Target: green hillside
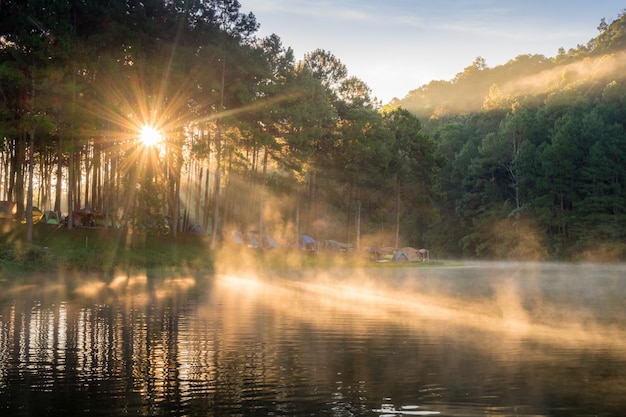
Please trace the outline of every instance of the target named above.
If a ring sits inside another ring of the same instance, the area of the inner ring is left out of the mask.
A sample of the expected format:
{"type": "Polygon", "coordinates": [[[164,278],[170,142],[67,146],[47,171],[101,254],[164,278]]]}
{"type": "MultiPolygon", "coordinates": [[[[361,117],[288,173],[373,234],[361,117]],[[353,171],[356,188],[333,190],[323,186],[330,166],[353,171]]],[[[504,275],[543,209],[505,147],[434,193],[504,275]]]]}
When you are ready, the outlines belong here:
{"type": "Polygon", "coordinates": [[[410,92],[406,97],[391,104],[408,109],[423,120],[425,129],[434,138],[447,162],[439,176],[441,196],[439,221],[430,228],[427,239],[443,252],[465,256],[526,259],[566,258],[598,260],[623,259],[626,252],[626,75],[624,69],[626,61],[626,15],[622,13],[618,19],[609,24],[603,20],[596,38],[567,52],[561,49],[555,58],[533,55],[519,56],[503,65],[489,69],[481,57],[450,81],[434,81],[410,92]]]}

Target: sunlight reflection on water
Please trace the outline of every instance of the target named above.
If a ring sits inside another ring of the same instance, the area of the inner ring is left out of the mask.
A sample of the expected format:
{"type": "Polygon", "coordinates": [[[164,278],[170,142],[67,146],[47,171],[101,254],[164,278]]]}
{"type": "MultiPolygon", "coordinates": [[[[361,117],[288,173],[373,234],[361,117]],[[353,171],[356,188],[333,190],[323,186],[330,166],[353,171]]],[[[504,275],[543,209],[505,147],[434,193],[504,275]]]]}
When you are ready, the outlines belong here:
{"type": "Polygon", "coordinates": [[[477,264],[458,268],[410,268],[333,269],[287,273],[268,272],[263,276],[240,273],[210,277],[118,275],[108,281],[96,277],[62,282],[49,279],[21,285],[4,282],[0,298],[0,415],[80,415],[89,412],[147,415],[374,415],[436,412],[449,416],[492,415],[621,415],[626,399],[626,318],[623,313],[626,292],[625,265],[477,264]]]}

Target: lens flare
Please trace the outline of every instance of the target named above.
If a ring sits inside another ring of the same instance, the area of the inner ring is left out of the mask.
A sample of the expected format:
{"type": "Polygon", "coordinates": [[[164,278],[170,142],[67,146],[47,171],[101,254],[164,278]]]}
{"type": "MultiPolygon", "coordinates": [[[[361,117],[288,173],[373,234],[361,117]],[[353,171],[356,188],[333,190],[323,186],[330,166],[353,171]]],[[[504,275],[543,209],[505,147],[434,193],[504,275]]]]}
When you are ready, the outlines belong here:
{"type": "Polygon", "coordinates": [[[140,139],[143,145],[148,146],[154,146],[160,143],[163,139],[163,137],[159,131],[155,128],[148,125],[146,125],[141,128],[140,139]]]}

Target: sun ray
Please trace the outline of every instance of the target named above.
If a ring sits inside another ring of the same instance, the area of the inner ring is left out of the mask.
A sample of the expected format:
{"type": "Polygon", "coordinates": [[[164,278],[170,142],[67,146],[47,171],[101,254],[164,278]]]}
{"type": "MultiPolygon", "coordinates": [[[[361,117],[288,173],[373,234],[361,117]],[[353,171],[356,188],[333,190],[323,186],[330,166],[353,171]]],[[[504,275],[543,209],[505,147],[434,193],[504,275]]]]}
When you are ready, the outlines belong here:
{"type": "MultiPolygon", "coordinates": [[[[183,152],[190,152],[189,143],[196,134],[195,129],[209,130],[216,129],[217,121],[232,118],[285,101],[296,100],[300,93],[261,98],[250,104],[236,108],[218,110],[215,94],[198,95],[198,85],[191,78],[173,86],[163,77],[129,67],[124,76],[107,77],[103,73],[95,86],[97,90],[95,99],[87,108],[102,122],[100,136],[110,158],[115,160],[122,175],[121,180],[124,184],[122,198],[126,209],[132,209],[139,191],[158,182],[169,181],[179,175],[190,159],[182,156],[183,152]]],[[[207,135],[206,140],[211,140],[212,135],[207,135]]],[[[181,194],[191,192],[187,190],[181,194]]]]}

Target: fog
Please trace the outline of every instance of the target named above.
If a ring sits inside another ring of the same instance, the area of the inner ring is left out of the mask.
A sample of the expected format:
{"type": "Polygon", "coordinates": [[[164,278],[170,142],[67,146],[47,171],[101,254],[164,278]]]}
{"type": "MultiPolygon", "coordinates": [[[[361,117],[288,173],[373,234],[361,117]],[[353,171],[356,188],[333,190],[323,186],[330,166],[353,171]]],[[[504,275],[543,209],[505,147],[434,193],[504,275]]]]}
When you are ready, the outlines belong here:
{"type": "Polygon", "coordinates": [[[590,58],[572,63],[563,65],[559,65],[552,69],[543,71],[535,75],[524,77],[513,81],[502,86],[502,91],[508,95],[517,96],[532,94],[539,94],[561,88],[566,85],[574,85],[578,83],[591,81],[619,75],[626,63],[626,52],[603,55],[596,58],[590,58]]]}
{"type": "MultiPolygon", "coordinates": [[[[265,268],[254,251],[245,251],[229,259],[221,252],[214,275],[195,275],[190,273],[132,274],[117,272],[109,280],[97,275],[53,279],[45,277],[45,284],[5,285],[5,297],[20,297],[30,294],[39,299],[81,300],[85,303],[125,303],[137,307],[169,302],[201,287],[211,288],[206,299],[198,301],[198,308],[213,308],[216,299],[240,300],[226,305],[236,305],[238,310],[227,313],[235,317],[246,312],[244,306],[262,306],[278,314],[323,329],[337,324],[328,318],[340,315],[350,318],[350,323],[387,323],[411,327],[420,332],[439,331],[438,327],[446,326],[452,334],[456,334],[480,344],[516,340],[530,341],[562,347],[585,346],[591,349],[603,348],[626,358],[626,330],[620,320],[625,284],[626,264],[517,262],[467,262],[442,266],[375,264],[364,266],[341,265],[303,268],[298,264],[301,254],[281,260],[281,268],[265,268]]],[[[368,332],[368,328],[351,325],[350,333],[368,332]]],[[[237,319],[232,319],[232,325],[237,327],[237,319]]]]}
{"type": "Polygon", "coordinates": [[[279,267],[257,262],[261,255],[249,249],[238,257],[219,256],[214,274],[169,271],[128,273],[120,271],[112,275],[43,276],[0,283],[0,397],[9,401],[7,411],[56,406],[65,394],[72,398],[70,410],[131,410],[139,415],[166,414],[174,409],[185,415],[219,415],[264,414],[313,415],[320,410],[350,411],[350,415],[369,415],[383,404],[411,405],[447,415],[552,415],[566,405],[573,415],[593,415],[592,411],[609,409],[602,415],[621,415],[624,384],[619,366],[626,361],[626,338],[623,313],[626,264],[515,262],[471,262],[439,264],[378,264],[301,267],[295,255],[279,267]],[[46,393],[42,403],[29,403],[33,390],[46,393]]]}
{"type": "MultiPolygon", "coordinates": [[[[602,348],[626,357],[626,331],[614,315],[621,310],[623,289],[622,276],[626,269],[623,265],[590,264],[502,263],[471,263],[455,267],[410,267],[334,268],[286,273],[287,278],[276,272],[241,271],[218,273],[215,288],[247,304],[259,304],[317,327],[334,326],[327,318],[339,314],[354,318],[350,323],[359,323],[358,318],[364,318],[364,324],[373,320],[409,326],[420,332],[439,331],[438,327],[446,326],[452,334],[462,335],[480,345],[516,340],[531,341],[563,348],[584,346],[590,349],[602,348]]],[[[350,332],[369,331],[352,327],[350,332]]]]}

